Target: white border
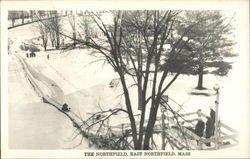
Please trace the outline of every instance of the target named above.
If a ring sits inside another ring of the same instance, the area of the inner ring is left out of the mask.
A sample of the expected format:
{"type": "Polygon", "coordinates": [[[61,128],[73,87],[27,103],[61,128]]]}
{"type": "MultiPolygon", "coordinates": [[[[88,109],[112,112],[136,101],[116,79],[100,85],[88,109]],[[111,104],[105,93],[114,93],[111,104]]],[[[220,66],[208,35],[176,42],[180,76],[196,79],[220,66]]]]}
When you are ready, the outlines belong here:
{"type": "MultiPolygon", "coordinates": [[[[239,158],[246,158],[250,157],[249,152],[249,107],[249,4],[248,0],[236,0],[228,1],[222,0],[214,1],[187,1],[183,0],[171,1],[145,1],[139,0],[141,1],[2,1],[1,4],[1,127],[1,156],[7,158],[86,158],[84,155],[85,150],[12,150],[8,149],[8,95],[8,78],[7,73],[8,75],[7,37],[8,39],[7,30],[7,10],[35,10],[39,9],[46,10],[82,10],[86,9],[90,10],[115,10],[120,9],[124,10],[147,9],[151,10],[156,9],[164,10],[169,9],[174,9],[197,10],[203,9],[216,10],[236,10],[238,14],[237,17],[239,27],[238,29],[237,36],[239,44],[240,62],[242,65],[242,81],[239,86],[245,94],[245,95],[242,99],[243,106],[235,106],[239,109],[242,109],[242,124],[240,132],[242,134],[240,139],[241,143],[238,151],[192,151],[192,155],[185,158],[239,158]]],[[[237,95],[233,91],[231,95],[237,95]]],[[[120,159],[124,157],[116,157],[120,159]]]]}

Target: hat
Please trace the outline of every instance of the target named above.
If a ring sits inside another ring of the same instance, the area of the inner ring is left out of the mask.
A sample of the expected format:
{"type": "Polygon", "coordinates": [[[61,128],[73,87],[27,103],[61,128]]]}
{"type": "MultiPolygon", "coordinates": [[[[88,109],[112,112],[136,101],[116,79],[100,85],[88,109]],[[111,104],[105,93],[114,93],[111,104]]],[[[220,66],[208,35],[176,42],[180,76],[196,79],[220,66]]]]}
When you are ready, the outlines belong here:
{"type": "Polygon", "coordinates": [[[210,106],[210,109],[215,110],[215,107],[214,106],[210,106]]]}
{"type": "Polygon", "coordinates": [[[201,112],[203,110],[199,109],[198,108],[197,112],[201,112]]]}

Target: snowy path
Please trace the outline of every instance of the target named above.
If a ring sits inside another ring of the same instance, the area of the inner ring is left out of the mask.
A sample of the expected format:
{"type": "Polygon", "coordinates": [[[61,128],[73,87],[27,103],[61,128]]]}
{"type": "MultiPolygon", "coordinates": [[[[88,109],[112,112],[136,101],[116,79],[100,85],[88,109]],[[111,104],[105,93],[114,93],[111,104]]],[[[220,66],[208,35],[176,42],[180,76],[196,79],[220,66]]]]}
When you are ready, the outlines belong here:
{"type": "MultiPolygon", "coordinates": [[[[9,147],[15,149],[53,149],[72,148],[79,143],[80,136],[73,140],[72,139],[75,134],[74,129],[70,120],[64,115],[56,109],[51,106],[51,105],[43,103],[34,90],[27,78],[27,73],[24,69],[16,55],[9,55],[9,124],[9,147]]],[[[41,88],[43,88],[43,92],[47,93],[51,92],[50,96],[55,100],[61,104],[64,103],[64,94],[61,88],[54,81],[42,74],[38,72],[31,65],[26,62],[26,65],[29,71],[36,80],[41,88]]],[[[84,140],[83,144],[76,148],[80,149],[89,149],[88,142],[84,140]]]]}
{"type": "Polygon", "coordinates": [[[33,89],[27,80],[25,72],[19,62],[17,58],[11,55],[9,59],[9,72],[8,76],[9,80],[9,148],[28,149],[53,149],[62,148],[64,144],[65,135],[69,133],[69,128],[71,124],[64,116],[55,109],[47,104],[43,103],[37,96],[33,89]]]}
{"type": "Polygon", "coordinates": [[[29,71],[36,80],[43,84],[44,85],[39,88],[42,88],[44,86],[45,86],[48,91],[47,93],[49,94],[46,94],[51,96],[50,97],[57,101],[57,103],[61,104],[61,105],[65,103],[64,97],[64,93],[62,89],[58,86],[56,82],[51,79],[47,77],[43,74],[42,73],[35,70],[35,68],[25,61],[27,67],[29,71]],[[50,92],[51,92],[50,95],[49,92],[50,92]]]}

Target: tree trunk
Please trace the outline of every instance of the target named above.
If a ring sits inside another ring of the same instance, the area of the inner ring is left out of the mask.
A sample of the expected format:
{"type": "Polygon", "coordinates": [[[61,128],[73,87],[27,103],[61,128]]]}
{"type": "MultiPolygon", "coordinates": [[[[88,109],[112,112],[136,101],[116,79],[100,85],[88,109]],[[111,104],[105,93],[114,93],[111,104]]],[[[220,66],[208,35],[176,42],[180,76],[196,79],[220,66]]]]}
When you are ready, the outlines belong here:
{"type": "Polygon", "coordinates": [[[50,38],[52,47],[56,46],[55,45],[55,40],[54,33],[53,32],[55,31],[51,31],[50,34],[50,38]]]}
{"type": "Polygon", "coordinates": [[[13,17],[12,22],[12,26],[14,26],[15,20],[13,17]]]}
{"type": "Polygon", "coordinates": [[[146,129],[144,141],[143,150],[149,150],[150,147],[149,146],[150,139],[152,136],[154,126],[156,118],[155,117],[151,118],[153,117],[149,118],[152,119],[148,121],[148,125],[146,129]]]}
{"type": "Polygon", "coordinates": [[[149,119],[145,134],[143,149],[145,150],[149,150],[150,147],[149,146],[150,139],[152,136],[155,123],[157,116],[158,109],[160,101],[160,97],[158,95],[153,103],[152,101],[152,103],[150,113],[149,119]]]}
{"type": "Polygon", "coordinates": [[[73,36],[73,40],[74,38],[73,43],[74,49],[76,46],[76,39],[75,41],[76,37],[76,34],[74,29],[73,36]]]}
{"type": "Polygon", "coordinates": [[[137,136],[137,129],[136,127],[135,120],[132,109],[131,104],[131,103],[129,95],[129,91],[128,91],[124,77],[124,75],[122,75],[122,71],[120,70],[118,70],[121,81],[124,93],[125,101],[129,117],[131,125],[132,135],[134,145],[134,149],[136,150],[140,150],[140,147],[138,143],[137,136]]]}
{"type": "Polygon", "coordinates": [[[85,20],[85,35],[86,45],[90,44],[89,43],[89,30],[87,22],[85,20]]]}
{"type": "Polygon", "coordinates": [[[73,40],[74,38],[73,45],[75,49],[76,46],[76,39],[75,41],[76,37],[76,33],[75,20],[75,15],[73,15],[73,25],[72,23],[73,29],[73,40]]]}
{"type": "Polygon", "coordinates": [[[45,52],[47,49],[47,38],[44,34],[42,37],[44,50],[45,52]]]}
{"type": "Polygon", "coordinates": [[[33,21],[33,11],[30,11],[30,16],[32,23],[33,21]]]}
{"type": "Polygon", "coordinates": [[[56,49],[59,49],[60,45],[60,37],[58,31],[56,34],[56,49]]]}
{"type": "Polygon", "coordinates": [[[201,64],[199,64],[198,73],[198,82],[197,89],[203,89],[203,65],[201,64]]]}
{"type": "Polygon", "coordinates": [[[24,24],[24,11],[21,11],[22,24],[24,24]]]}

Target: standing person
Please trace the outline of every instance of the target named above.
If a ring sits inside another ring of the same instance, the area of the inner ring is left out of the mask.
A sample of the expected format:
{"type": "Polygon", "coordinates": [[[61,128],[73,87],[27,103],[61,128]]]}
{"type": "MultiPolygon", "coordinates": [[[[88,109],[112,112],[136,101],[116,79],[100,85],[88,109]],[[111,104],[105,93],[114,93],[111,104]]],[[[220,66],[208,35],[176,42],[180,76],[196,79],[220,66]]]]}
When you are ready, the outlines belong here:
{"type": "MultiPolygon", "coordinates": [[[[214,135],[215,127],[215,112],[211,107],[210,112],[210,117],[207,117],[206,128],[205,135],[206,133],[206,138],[208,139],[212,136],[214,135]]],[[[211,146],[210,142],[205,144],[207,145],[205,146],[211,146]]]]}
{"type": "Polygon", "coordinates": [[[200,137],[204,136],[203,135],[204,130],[205,126],[205,124],[201,118],[198,118],[198,121],[195,128],[195,134],[200,137]]]}
{"type": "MultiPolygon", "coordinates": [[[[207,140],[208,139],[212,136],[214,135],[214,131],[215,127],[213,121],[211,117],[207,117],[206,128],[205,132],[206,136],[207,140]]],[[[211,146],[210,142],[205,144],[207,145],[205,146],[211,146]]]]}
{"type": "MultiPolygon", "coordinates": [[[[203,121],[201,117],[201,109],[198,109],[197,113],[198,117],[198,120],[196,125],[195,128],[194,132],[197,136],[202,137],[204,132],[205,127],[205,123],[203,121]]],[[[197,139],[197,145],[199,141],[197,139]]]]}
{"type": "MultiPolygon", "coordinates": [[[[199,119],[198,117],[198,121],[195,128],[195,133],[197,136],[202,137],[203,135],[204,130],[205,126],[205,124],[200,117],[199,119]]],[[[198,145],[198,141],[197,139],[197,143],[198,145]]]]}
{"type": "Polygon", "coordinates": [[[215,123],[215,112],[213,108],[214,107],[210,107],[210,116],[214,123],[215,123]]]}
{"type": "Polygon", "coordinates": [[[47,56],[47,60],[49,60],[49,53],[47,56]]]}

